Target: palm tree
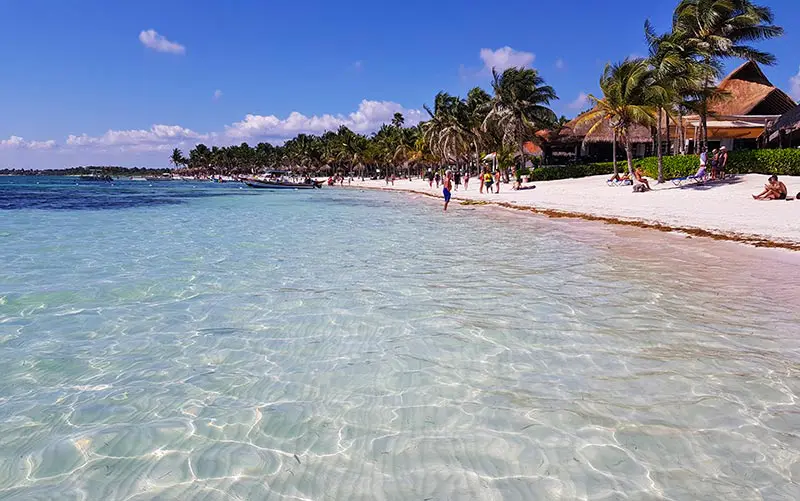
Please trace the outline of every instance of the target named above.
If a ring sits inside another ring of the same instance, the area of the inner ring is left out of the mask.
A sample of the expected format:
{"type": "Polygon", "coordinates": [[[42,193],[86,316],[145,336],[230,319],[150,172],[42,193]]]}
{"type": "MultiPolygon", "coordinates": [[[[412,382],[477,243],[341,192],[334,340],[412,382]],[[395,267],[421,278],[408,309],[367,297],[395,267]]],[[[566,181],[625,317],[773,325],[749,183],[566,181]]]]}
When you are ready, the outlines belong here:
{"type": "Polygon", "coordinates": [[[465,102],[460,98],[440,91],[435,97],[433,111],[426,105],[422,105],[431,118],[422,125],[423,137],[424,142],[433,154],[439,157],[440,161],[445,162],[452,160],[458,162],[463,155],[469,143],[469,132],[465,127],[467,112],[465,102]]]}
{"type": "Polygon", "coordinates": [[[402,128],[405,122],[405,120],[403,114],[399,112],[395,112],[397,113],[394,113],[393,118],[391,122],[392,126],[396,128],[402,128]]]}
{"type": "Polygon", "coordinates": [[[475,87],[468,92],[466,102],[467,123],[466,128],[470,131],[472,144],[474,151],[476,168],[480,173],[480,147],[486,143],[486,135],[482,129],[482,126],[491,107],[491,96],[480,87],[475,87]]]}
{"type": "Polygon", "coordinates": [[[182,165],[187,165],[187,159],[183,155],[182,151],[175,147],[170,158],[170,162],[177,168],[182,165]]]}
{"type": "Polygon", "coordinates": [[[499,74],[493,69],[493,80],[492,85],[494,96],[491,102],[491,109],[488,113],[482,127],[484,131],[493,126],[500,133],[503,143],[518,146],[521,163],[525,164],[523,147],[526,140],[537,140],[535,134],[539,130],[551,128],[557,120],[556,115],[547,105],[558,98],[553,88],[547,85],[535,69],[511,67],[499,74]]]}
{"type": "MultiPolygon", "coordinates": [[[[754,4],[751,0],[681,0],[673,14],[673,32],[684,40],[698,55],[698,59],[704,63],[706,68],[719,67],[720,59],[731,58],[740,58],[768,65],[773,65],[777,61],[774,55],[754,48],[747,43],[775,38],[783,35],[783,29],[773,24],[775,18],[770,8],[754,4]]],[[[715,75],[708,72],[704,75],[700,103],[700,111],[703,147],[707,147],[708,137],[707,122],[711,92],[707,91],[711,87],[715,75]]]]}
{"type": "Polygon", "coordinates": [[[663,183],[662,119],[666,119],[667,137],[667,144],[670,144],[669,131],[669,124],[670,116],[673,106],[681,97],[693,94],[699,91],[702,80],[701,76],[705,74],[702,68],[702,64],[695,61],[682,36],[671,33],[658,35],[648,20],[645,24],[645,35],[649,48],[649,56],[648,61],[651,71],[651,89],[656,106],[657,117],[656,136],[656,151],[658,159],[658,182],[663,183]]]}
{"type": "Polygon", "coordinates": [[[629,175],[633,178],[633,162],[632,143],[630,139],[630,131],[633,126],[638,125],[652,127],[655,122],[654,96],[651,90],[652,73],[645,59],[625,59],[622,63],[606,66],[600,81],[600,86],[604,97],[587,96],[594,107],[579,118],[579,123],[589,122],[593,124],[586,136],[591,134],[605,122],[609,122],[616,133],[625,143],[629,175]]]}

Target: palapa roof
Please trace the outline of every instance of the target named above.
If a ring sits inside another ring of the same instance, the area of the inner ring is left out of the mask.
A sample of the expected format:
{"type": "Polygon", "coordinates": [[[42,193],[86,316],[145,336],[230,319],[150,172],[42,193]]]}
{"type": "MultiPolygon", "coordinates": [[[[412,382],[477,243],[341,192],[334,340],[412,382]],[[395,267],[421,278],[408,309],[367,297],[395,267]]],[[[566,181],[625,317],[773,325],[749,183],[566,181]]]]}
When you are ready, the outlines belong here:
{"type": "MultiPolygon", "coordinates": [[[[605,119],[602,122],[590,135],[586,135],[593,126],[595,122],[587,121],[580,121],[587,111],[565,124],[564,129],[560,132],[558,142],[583,141],[590,142],[613,142],[614,133],[609,120],[605,119]]],[[[649,128],[639,125],[635,125],[629,129],[629,132],[632,143],[646,143],[652,141],[652,136],[649,128]]]]}
{"type": "Polygon", "coordinates": [[[780,117],[770,128],[772,130],[791,130],[800,129],[800,105],[798,105],[780,117]]]}
{"type": "Polygon", "coordinates": [[[791,110],[796,104],[787,94],[773,85],[760,68],[758,64],[752,61],[748,61],[737,68],[724,79],[720,83],[717,88],[727,94],[712,103],[709,110],[712,114],[721,115],[781,115],[791,110]]]}

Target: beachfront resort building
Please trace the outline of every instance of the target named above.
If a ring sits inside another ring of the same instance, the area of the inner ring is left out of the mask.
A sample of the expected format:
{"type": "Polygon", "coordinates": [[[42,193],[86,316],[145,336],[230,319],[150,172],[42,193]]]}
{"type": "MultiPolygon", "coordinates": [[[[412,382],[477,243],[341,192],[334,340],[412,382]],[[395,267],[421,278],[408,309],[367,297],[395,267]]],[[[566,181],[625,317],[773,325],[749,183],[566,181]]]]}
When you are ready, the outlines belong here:
{"type": "Polygon", "coordinates": [[[771,148],[800,148],[800,105],[798,105],[774,122],[768,122],[764,133],[760,138],[762,147],[771,148]]]}
{"type": "MultiPolygon", "coordinates": [[[[709,145],[709,150],[725,145],[729,150],[748,149],[758,148],[758,139],[764,133],[766,125],[774,123],[783,115],[795,108],[796,104],[792,98],[770,82],[757,63],[750,61],[741,65],[719,83],[718,88],[722,93],[719,99],[712,101],[707,122],[709,145]]],[[[685,146],[689,151],[693,151],[695,142],[700,133],[700,116],[691,115],[684,118],[684,126],[686,142],[685,146]]]]}
{"type": "MultiPolygon", "coordinates": [[[[711,102],[707,121],[709,148],[714,149],[724,145],[729,150],[752,149],[759,147],[759,139],[764,134],[767,127],[774,127],[768,141],[783,140],[786,146],[800,142],[800,113],[791,97],[771,83],[757,63],[750,61],[738,67],[720,82],[718,89],[722,91],[720,97],[711,102]],[[784,131],[783,136],[774,133],[781,127],[784,131]]],[[[560,132],[545,139],[545,148],[557,163],[561,160],[582,159],[597,161],[611,160],[614,138],[613,127],[606,121],[589,134],[593,124],[580,121],[582,114],[563,126],[560,132]]],[[[679,119],[672,117],[668,126],[666,116],[662,117],[662,137],[665,149],[669,138],[669,152],[695,153],[701,135],[701,118],[697,115],[688,115],[679,119]]],[[[650,156],[655,150],[656,129],[635,125],[630,131],[635,157],[650,156]]],[[[616,154],[621,158],[625,155],[624,145],[619,141],[616,154]]],[[[765,143],[762,137],[761,146],[765,143]]]]}

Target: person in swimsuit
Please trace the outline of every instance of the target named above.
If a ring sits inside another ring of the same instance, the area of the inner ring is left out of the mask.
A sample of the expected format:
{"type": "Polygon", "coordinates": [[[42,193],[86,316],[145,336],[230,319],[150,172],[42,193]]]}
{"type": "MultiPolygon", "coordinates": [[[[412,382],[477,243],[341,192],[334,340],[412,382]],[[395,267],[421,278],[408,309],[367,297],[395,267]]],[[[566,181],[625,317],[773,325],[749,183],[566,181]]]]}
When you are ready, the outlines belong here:
{"type": "Polygon", "coordinates": [[[487,169],[483,177],[483,182],[484,186],[486,189],[486,193],[492,193],[491,186],[492,188],[493,181],[493,177],[489,170],[487,169]]]}
{"type": "Polygon", "coordinates": [[[443,180],[443,194],[445,202],[444,205],[444,211],[446,211],[449,204],[451,198],[452,180],[452,172],[448,170],[443,180]]]}
{"type": "MultiPolygon", "coordinates": [[[[637,166],[637,167],[634,172],[635,180],[639,183],[643,184],[649,192],[651,189],[649,182],[644,176],[641,166],[637,166]]],[[[701,164],[704,165],[706,164],[701,164]]]]}
{"type": "Polygon", "coordinates": [[[718,173],[718,179],[724,179],[725,177],[726,168],[728,160],[728,154],[726,146],[721,146],[719,153],[717,165],[718,173]]]}
{"type": "Polygon", "coordinates": [[[501,174],[499,168],[495,173],[495,186],[496,190],[495,193],[499,193],[500,189],[501,174]]]}
{"type": "Polygon", "coordinates": [[[455,186],[455,190],[458,191],[459,187],[461,184],[461,175],[460,171],[456,171],[453,175],[454,182],[455,186]]]}
{"type": "Polygon", "coordinates": [[[464,176],[464,190],[466,191],[468,188],[468,184],[470,177],[469,172],[466,172],[464,176]]]}
{"type": "Polygon", "coordinates": [[[752,195],[755,200],[785,200],[787,196],[788,190],[784,183],[779,181],[777,175],[774,175],[769,178],[769,182],[765,186],[765,190],[758,195],[752,195]]]}

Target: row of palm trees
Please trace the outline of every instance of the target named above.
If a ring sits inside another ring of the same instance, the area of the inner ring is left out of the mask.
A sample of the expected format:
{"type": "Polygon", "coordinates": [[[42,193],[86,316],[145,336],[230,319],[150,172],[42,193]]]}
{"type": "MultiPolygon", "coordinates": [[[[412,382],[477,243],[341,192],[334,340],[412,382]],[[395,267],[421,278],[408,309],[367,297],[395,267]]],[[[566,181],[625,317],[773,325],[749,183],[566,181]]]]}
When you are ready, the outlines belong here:
{"type": "Polygon", "coordinates": [[[401,113],[395,113],[393,120],[368,137],[343,126],[320,135],[300,134],[278,147],[265,142],[252,147],[245,143],[235,146],[209,148],[201,143],[189,152],[188,158],[176,147],[169,161],[185,173],[196,175],[247,175],[271,168],[289,168],[304,174],[337,172],[376,175],[384,167],[383,174],[400,174],[416,168],[435,168],[447,165],[462,169],[479,169],[481,156],[488,151],[498,151],[502,159],[509,162],[516,156],[522,158],[527,154],[523,146],[538,130],[555,128],[567,120],[563,117],[559,120],[548,105],[558,97],[552,87],[547,85],[535,69],[510,68],[501,73],[493,72],[492,96],[478,86],[470,90],[465,99],[442,92],[435,95],[433,109],[423,106],[429,115],[428,120],[414,126],[404,127],[405,119],[401,113]]]}
{"type": "MultiPolygon", "coordinates": [[[[591,111],[581,116],[578,121],[593,123],[590,133],[604,122],[611,124],[615,134],[625,145],[629,172],[632,176],[632,146],[629,133],[634,126],[639,125],[653,128],[656,133],[656,150],[658,158],[658,182],[664,182],[662,130],[669,134],[670,119],[682,123],[682,117],[689,112],[700,116],[700,146],[707,149],[708,141],[707,121],[710,114],[710,106],[716,100],[725,98],[715,86],[715,81],[721,76],[723,60],[730,58],[740,58],[768,65],[775,64],[775,56],[752,47],[749,43],[781,36],[784,30],[775,25],[772,11],[767,7],[756,5],[750,0],[681,0],[674,12],[671,31],[658,35],[649,21],[645,21],[645,35],[649,48],[649,57],[630,59],[606,67],[600,81],[603,97],[588,96],[593,106],[591,111]]],[[[667,154],[671,154],[669,147],[671,140],[667,137],[667,154]]],[[[678,127],[679,134],[683,132],[683,127],[678,127]]]]}
{"type": "MultiPolygon", "coordinates": [[[[396,113],[393,120],[368,137],[344,127],[318,135],[301,134],[279,146],[261,142],[254,148],[247,145],[209,148],[201,143],[192,149],[186,159],[178,148],[173,151],[171,162],[193,174],[250,174],[269,168],[291,168],[305,173],[346,172],[374,175],[383,167],[385,174],[448,165],[469,169],[479,169],[482,154],[495,151],[505,164],[525,165],[527,141],[540,145],[545,162],[552,142],[567,119],[557,116],[548,106],[559,97],[534,69],[510,68],[500,73],[492,71],[492,95],[477,86],[469,91],[465,99],[442,91],[435,96],[432,109],[426,105],[428,119],[417,125],[405,128],[402,114],[396,113]]],[[[633,171],[631,131],[635,126],[645,126],[654,131],[658,164],[658,181],[663,182],[663,154],[671,155],[669,125],[675,121],[682,124],[685,114],[698,114],[701,122],[701,146],[708,147],[707,121],[712,101],[722,98],[714,83],[721,76],[723,61],[729,58],[742,58],[770,65],[776,58],[747,44],[780,36],[784,31],[774,23],[772,10],[748,0],[680,0],[674,12],[671,31],[658,34],[649,21],[645,21],[645,38],[649,47],[649,58],[627,58],[619,63],[607,65],[600,80],[601,97],[588,96],[593,109],[579,116],[578,123],[590,123],[589,134],[606,123],[614,130],[614,169],[616,174],[616,152],[617,138],[625,145],[629,174],[633,171]],[[662,138],[663,130],[667,133],[665,153],[662,138]]],[[[683,126],[675,128],[683,135],[683,126]]]]}

